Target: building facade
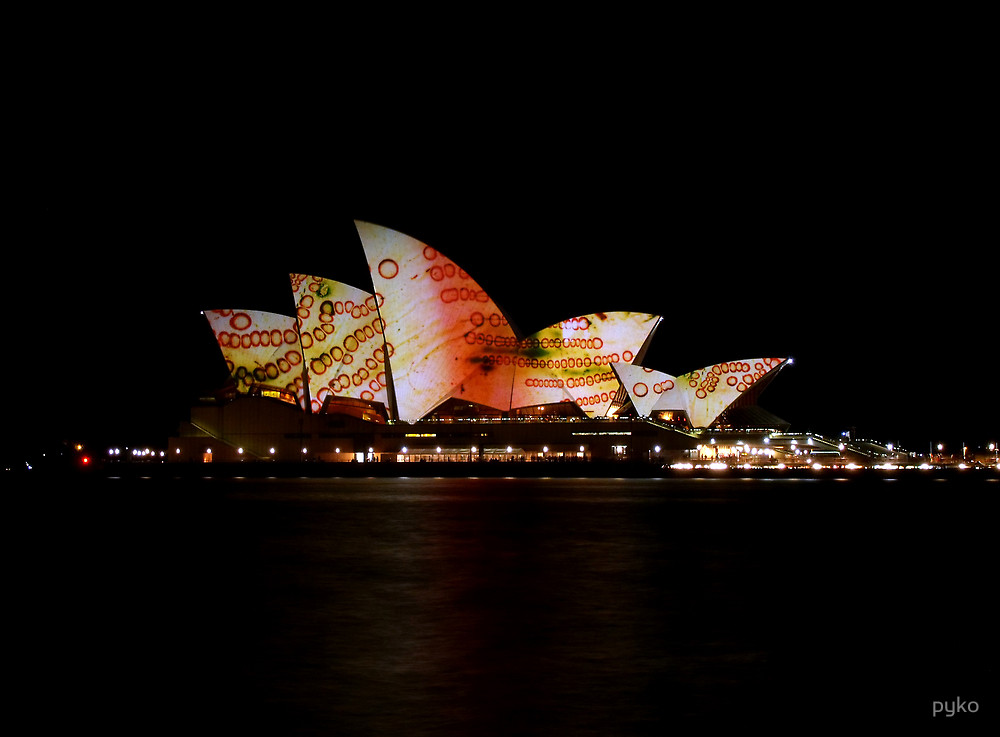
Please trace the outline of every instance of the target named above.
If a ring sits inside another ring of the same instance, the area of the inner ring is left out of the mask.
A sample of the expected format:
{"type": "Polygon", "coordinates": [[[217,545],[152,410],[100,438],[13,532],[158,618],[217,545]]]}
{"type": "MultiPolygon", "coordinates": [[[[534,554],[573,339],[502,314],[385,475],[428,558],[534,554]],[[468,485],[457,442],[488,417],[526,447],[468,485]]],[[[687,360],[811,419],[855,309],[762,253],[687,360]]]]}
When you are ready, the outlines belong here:
{"type": "Polygon", "coordinates": [[[464,269],[431,246],[389,228],[356,222],[372,278],[371,291],[317,275],[289,274],[296,312],[288,315],[227,307],[205,312],[231,379],[216,396],[192,408],[191,419],[171,441],[171,461],[262,460],[376,461],[403,463],[428,460],[527,461],[562,462],[599,459],[670,460],[698,448],[698,435],[708,429],[764,422],[779,430],[782,421],[760,412],[751,420],[758,395],[786,363],[786,359],[767,357],[724,362],[674,376],[642,364],[662,316],[623,311],[571,316],[532,335],[519,336],[494,301],[464,269]]]}

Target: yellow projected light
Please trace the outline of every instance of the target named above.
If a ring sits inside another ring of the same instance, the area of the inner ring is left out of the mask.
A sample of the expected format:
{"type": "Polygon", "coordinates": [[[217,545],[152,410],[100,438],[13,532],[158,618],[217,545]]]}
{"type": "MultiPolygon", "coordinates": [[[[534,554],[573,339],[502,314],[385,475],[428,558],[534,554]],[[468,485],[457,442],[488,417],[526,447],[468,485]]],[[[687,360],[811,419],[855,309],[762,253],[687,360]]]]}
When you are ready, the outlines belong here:
{"type": "Polygon", "coordinates": [[[304,392],[302,373],[303,359],[295,317],[260,311],[227,309],[204,311],[239,392],[246,393],[253,387],[262,385],[282,388],[294,393],[301,403],[304,392]]]}
{"type": "Polygon", "coordinates": [[[330,395],[380,402],[387,405],[387,357],[392,353],[383,340],[383,326],[375,296],[346,284],[321,277],[291,273],[290,279],[297,310],[297,318],[303,354],[308,368],[310,403],[312,412],[318,412],[330,395]]]}
{"type": "Polygon", "coordinates": [[[781,365],[785,359],[779,358],[754,358],[714,364],[678,377],[678,384],[685,389],[688,399],[688,414],[693,427],[708,427],[722,412],[766,374],[781,365]]]}
{"type": "Polygon", "coordinates": [[[787,359],[779,358],[755,358],[714,364],[676,377],[639,366],[615,365],[614,369],[622,381],[637,412],[643,416],[650,416],[655,412],[667,410],[685,410],[693,428],[707,428],[745,392],[770,372],[780,367],[787,359]]]}
{"type": "Polygon", "coordinates": [[[593,313],[566,320],[536,333],[523,341],[517,356],[511,403],[513,408],[567,401],[575,403],[588,415],[602,416],[608,413],[620,385],[612,367],[617,362],[632,363],[644,353],[646,344],[661,318],[650,314],[627,312],[593,313]]]}
{"type": "Polygon", "coordinates": [[[516,350],[517,340],[505,317],[486,293],[466,272],[437,250],[409,236],[390,229],[362,222],[355,222],[369,263],[375,293],[380,301],[380,313],[385,322],[385,340],[391,348],[391,365],[400,369],[392,374],[399,419],[413,421],[421,418],[448,398],[455,397],[501,409],[509,408],[511,383],[514,367],[511,356],[516,350]]]}

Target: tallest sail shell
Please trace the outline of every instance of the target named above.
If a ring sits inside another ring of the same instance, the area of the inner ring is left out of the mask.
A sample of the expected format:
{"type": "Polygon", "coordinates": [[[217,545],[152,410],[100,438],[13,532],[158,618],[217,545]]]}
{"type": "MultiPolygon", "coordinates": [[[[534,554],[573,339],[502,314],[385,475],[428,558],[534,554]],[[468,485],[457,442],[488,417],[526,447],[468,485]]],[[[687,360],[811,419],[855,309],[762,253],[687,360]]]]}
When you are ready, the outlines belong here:
{"type": "Polygon", "coordinates": [[[453,397],[503,410],[509,409],[518,341],[502,312],[482,288],[465,271],[439,251],[414,238],[387,228],[359,221],[356,225],[366,254],[374,289],[385,328],[384,336],[393,366],[406,369],[392,372],[398,418],[407,422],[420,419],[444,401],[453,397]]]}

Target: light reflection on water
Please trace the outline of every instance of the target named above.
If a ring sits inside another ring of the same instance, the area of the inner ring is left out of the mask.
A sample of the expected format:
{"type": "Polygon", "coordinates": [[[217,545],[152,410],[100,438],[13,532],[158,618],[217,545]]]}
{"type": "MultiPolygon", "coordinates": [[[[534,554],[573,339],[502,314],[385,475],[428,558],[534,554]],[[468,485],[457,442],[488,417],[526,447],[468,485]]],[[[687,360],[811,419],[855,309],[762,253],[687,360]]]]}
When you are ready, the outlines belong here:
{"type": "MultiPolygon", "coordinates": [[[[940,505],[925,501],[901,511],[896,499],[884,503],[848,509],[841,484],[753,483],[695,480],[402,478],[388,479],[203,480],[184,484],[136,480],[76,491],[59,524],[75,543],[72,557],[50,550],[57,577],[61,656],[68,656],[67,681],[87,678],[96,662],[106,667],[105,699],[86,698],[78,710],[122,722],[150,719],[176,729],[197,724],[234,734],[494,735],[661,734],[666,726],[690,722],[764,722],[799,709],[821,708],[842,696],[847,672],[862,689],[873,633],[859,618],[879,623],[879,647],[912,666],[904,629],[888,641],[882,625],[902,614],[925,623],[940,610],[912,613],[922,581],[954,547],[913,531],[941,517],[940,505]]],[[[996,545],[980,540],[962,553],[995,553],[996,545]]]]}
{"type": "MultiPolygon", "coordinates": [[[[253,656],[244,672],[250,688],[262,689],[260,702],[265,718],[301,720],[377,733],[544,734],[559,732],[610,734],[628,725],[655,727],[665,714],[689,714],[728,683],[752,683],[764,670],[763,641],[733,641],[730,617],[756,616],[751,580],[760,567],[759,554],[734,558],[748,548],[730,536],[724,548],[708,534],[697,541],[665,511],[704,499],[693,495],[665,504],[656,483],[625,485],[619,480],[398,479],[362,482],[317,480],[278,490],[250,483],[235,492],[252,508],[255,501],[268,508],[266,534],[251,533],[259,566],[231,600],[259,591],[253,656]],[[280,493],[281,510],[272,506],[280,493]]],[[[261,522],[251,509],[241,530],[261,522]]]]}

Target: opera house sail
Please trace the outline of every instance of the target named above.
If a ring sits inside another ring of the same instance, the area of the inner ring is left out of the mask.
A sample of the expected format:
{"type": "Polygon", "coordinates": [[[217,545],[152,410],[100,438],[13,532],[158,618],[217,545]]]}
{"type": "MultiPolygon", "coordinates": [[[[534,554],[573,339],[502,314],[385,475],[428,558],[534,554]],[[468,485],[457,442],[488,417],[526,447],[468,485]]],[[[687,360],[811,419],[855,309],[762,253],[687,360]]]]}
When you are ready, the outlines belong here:
{"type": "Polygon", "coordinates": [[[518,407],[547,404],[564,401],[573,402],[590,416],[605,416],[610,409],[620,385],[612,366],[618,362],[630,363],[641,358],[660,318],[650,314],[626,312],[607,312],[571,318],[531,335],[520,344],[511,405],[518,407]]]}
{"type": "Polygon", "coordinates": [[[388,361],[392,347],[383,340],[383,325],[378,309],[378,297],[346,284],[322,277],[292,273],[290,277],[296,308],[296,318],[307,372],[311,411],[319,412],[329,397],[346,397],[388,405],[388,361]]]}
{"type": "Polygon", "coordinates": [[[517,338],[498,307],[474,279],[450,259],[432,247],[402,233],[359,221],[357,227],[368,261],[375,293],[379,296],[379,311],[384,324],[384,338],[391,356],[398,419],[412,422],[424,416],[447,399],[457,397],[494,408],[509,409],[514,366],[510,359],[517,349],[517,338]]]}
{"type": "Polygon", "coordinates": [[[718,363],[674,377],[666,373],[636,365],[617,363],[612,367],[620,378],[638,415],[648,417],[664,412],[675,411],[684,412],[692,428],[708,428],[721,416],[723,412],[759,382],[772,376],[771,372],[783,366],[786,359],[769,357],[718,363]]]}
{"type": "Polygon", "coordinates": [[[248,393],[255,388],[269,387],[293,396],[301,404],[305,395],[305,384],[302,371],[303,357],[300,338],[295,318],[291,316],[253,310],[221,309],[204,311],[234,382],[237,392],[248,393]]]}

